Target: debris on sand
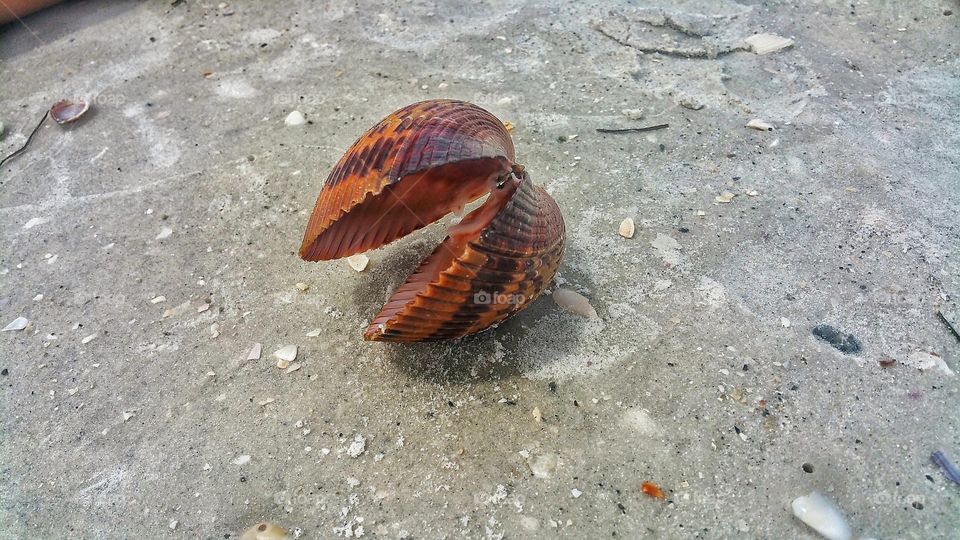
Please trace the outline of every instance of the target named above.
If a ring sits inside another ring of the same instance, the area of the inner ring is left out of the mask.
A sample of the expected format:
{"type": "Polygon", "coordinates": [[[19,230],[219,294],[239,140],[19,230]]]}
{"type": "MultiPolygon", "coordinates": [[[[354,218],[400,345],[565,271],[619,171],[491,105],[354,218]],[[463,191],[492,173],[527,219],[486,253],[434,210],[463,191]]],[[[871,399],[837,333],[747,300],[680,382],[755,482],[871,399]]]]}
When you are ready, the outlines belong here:
{"type": "Polygon", "coordinates": [[[758,55],[764,55],[790,47],[794,44],[794,40],[773,34],[760,33],[752,35],[744,40],[750,47],[752,51],[758,55]]]}
{"type": "Polygon", "coordinates": [[[369,263],[369,258],[365,254],[361,253],[347,257],[347,262],[355,271],[359,272],[363,272],[369,263]]]}
{"type": "Polygon", "coordinates": [[[239,540],[291,540],[293,537],[287,529],[274,523],[268,522],[260,522],[246,529],[239,538],[239,540]]]}
{"type": "Polygon", "coordinates": [[[661,487],[654,483],[649,481],[644,481],[641,485],[641,491],[648,496],[662,500],[666,500],[666,496],[661,487]]]}
{"type": "Polygon", "coordinates": [[[359,434],[357,434],[352,442],[349,446],[346,451],[347,455],[352,458],[357,458],[365,451],[366,445],[366,438],[359,434]]]}
{"type": "Polygon", "coordinates": [[[960,470],[946,455],[941,449],[932,454],[931,458],[935,463],[941,467],[945,476],[956,484],[960,485],[960,470]]]}
{"type": "Polygon", "coordinates": [[[73,100],[60,100],[53,105],[50,109],[49,114],[58,124],[62,125],[74,122],[80,119],[89,109],[89,103],[83,100],[71,101],[73,100]]]}
{"type": "Polygon", "coordinates": [[[289,126],[297,126],[302,125],[306,123],[306,119],[302,112],[294,110],[285,117],[284,123],[289,126]]]}
{"type": "Polygon", "coordinates": [[[844,334],[837,329],[827,324],[822,324],[813,328],[812,332],[814,336],[828,343],[840,352],[847,354],[857,354],[862,350],[862,346],[858,339],[851,334],[844,334]]]}
{"type": "Polygon", "coordinates": [[[635,231],[635,224],[632,218],[627,217],[620,224],[618,230],[618,234],[623,237],[629,239],[634,237],[635,231]]]}
{"type": "Polygon", "coordinates": [[[747,128],[749,128],[760,131],[772,131],[775,127],[771,124],[761,119],[751,119],[746,125],[747,128]]]}
{"type": "Polygon", "coordinates": [[[926,371],[934,368],[949,376],[954,376],[955,373],[938,354],[924,351],[914,351],[902,362],[906,365],[914,367],[922,371],[926,371]]]}
{"type": "Polygon", "coordinates": [[[939,318],[944,322],[956,338],[960,340],[960,312],[955,305],[952,303],[949,305],[941,307],[938,313],[939,318]]]}
{"type": "Polygon", "coordinates": [[[829,540],[849,540],[852,535],[849,525],[839,508],[829,499],[818,492],[814,491],[808,495],[798,497],[792,501],[791,506],[794,515],[821,535],[829,540]]]}
{"type": "Polygon", "coordinates": [[[728,191],[724,191],[719,195],[714,198],[716,202],[725,204],[729,203],[733,200],[736,195],[728,191]]]}
{"type": "Polygon", "coordinates": [[[247,355],[247,360],[258,360],[261,358],[262,346],[259,342],[253,344],[247,355]]]}
{"type": "Polygon", "coordinates": [[[26,328],[29,324],[29,320],[21,316],[22,317],[18,317],[12,321],[2,329],[3,332],[12,331],[20,331],[26,328]]]}
{"type": "Polygon", "coordinates": [[[587,318],[594,319],[598,318],[597,313],[587,298],[572,290],[560,288],[553,292],[552,297],[559,307],[567,311],[587,318]]]}

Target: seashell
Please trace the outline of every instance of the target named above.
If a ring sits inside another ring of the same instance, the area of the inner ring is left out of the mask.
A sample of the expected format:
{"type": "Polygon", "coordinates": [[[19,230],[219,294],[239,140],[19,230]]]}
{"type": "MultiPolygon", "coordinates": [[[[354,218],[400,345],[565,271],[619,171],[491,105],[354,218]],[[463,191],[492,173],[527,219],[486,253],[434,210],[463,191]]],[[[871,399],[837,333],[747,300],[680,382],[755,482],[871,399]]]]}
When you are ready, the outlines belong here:
{"type": "Polygon", "coordinates": [[[818,492],[814,491],[808,495],[795,498],[790,505],[795,516],[829,540],[849,540],[852,535],[851,530],[843,514],[833,501],[818,492]]]}
{"type": "Polygon", "coordinates": [[[73,122],[79,119],[86,113],[89,108],[89,103],[83,100],[74,101],[65,99],[57,102],[50,108],[49,114],[57,123],[61,125],[73,122]]]}
{"type": "Polygon", "coordinates": [[[632,218],[627,217],[620,224],[618,230],[618,234],[623,237],[629,239],[634,237],[635,231],[635,224],[632,218]]]}
{"type": "Polygon", "coordinates": [[[363,334],[366,340],[423,341],[455,338],[484,330],[529,305],[551,281],[562,257],[565,234],[562,216],[556,202],[541,188],[533,185],[525,169],[514,161],[514,145],[502,121],[474,104],[452,100],[431,100],[410,105],[391,114],[360,137],[335,166],[325,182],[307,226],[300,252],[302,259],[314,261],[348,257],[380,247],[425,226],[489,193],[487,200],[450,229],[447,237],[391,297],[363,334]]]}
{"type": "Polygon", "coordinates": [[[293,537],[286,528],[271,522],[262,522],[254,525],[245,530],[240,536],[240,540],[288,540],[293,537]]]}

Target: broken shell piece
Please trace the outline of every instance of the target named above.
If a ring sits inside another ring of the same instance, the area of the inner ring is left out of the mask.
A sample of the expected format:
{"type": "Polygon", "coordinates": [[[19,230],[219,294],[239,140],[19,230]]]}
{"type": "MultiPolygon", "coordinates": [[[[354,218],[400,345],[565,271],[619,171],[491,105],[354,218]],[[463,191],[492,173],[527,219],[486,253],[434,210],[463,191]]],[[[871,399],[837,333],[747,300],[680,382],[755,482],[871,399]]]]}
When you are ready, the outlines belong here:
{"type": "Polygon", "coordinates": [[[81,100],[74,101],[70,100],[60,100],[53,105],[50,109],[49,114],[57,123],[61,125],[73,122],[79,119],[86,113],[89,108],[89,104],[85,101],[81,100]]]}
{"type": "Polygon", "coordinates": [[[305,334],[307,338],[308,337],[315,337],[319,336],[321,332],[321,328],[317,328],[305,334]]]}
{"type": "Polygon", "coordinates": [[[82,344],[86,344],[90,342],[96,338],[98,334],[92,334],[83,338],[81,341],[82,344]]]}
{"type": "Polygon", "coordinates": [[[11,322],[1,331],[19,331],[25,329],[29,323],[29,320],[23,317],[18,317],[11,322]]]}
{"type": "Polygon", "coordinates": [[[299,111],[295,110],[288,114],[284,121],[286,125],[291,126],[295,126],[302,125],[306,123],[306,119],[304,115],[299,111]]]}
{"type": "Polygon", "coordinates": [[[282,370],[287,369],[290,365],[290,361],[283,359],[278,359],[276,366],[277,368],[282,370]]]}
{"type": "Polygon", "coordinates": [[[246,529],[241,535],[239,540],[288,540],[292,538],[288,530],[277,524],[268,522],[261,522],[246,529]]]}
{"type": "Polygon", "coordinates": [[[355,271],[359,272],[363,272],[369,263],[369,259],[364,253],[360,253],[347,257],[347,262],[355,271]]]}
{"type": "Polygon", "coordinates": [[[773,125],[761,119],[751,119],[746,125],[746,127],[757,130],[762,131],[771,131],[775,128],[773,125]]]}
{"type": "Polygon", "coordinates": [[[300,282],[299,282],[295,285],[298,290],[302,292],[306,292],[310,287],[310,285],[306,283],[300,282]]]}
{"type": "Polygon", "coordinates": [[[735,196],[736,195],[728,191],[724,191],[719,195],[715,197],[715,201],[719,203],[730,203],[735,196]]]}
{"type": "Polygon", "coordinates": [[[247,360],[259,360],[261,357],[262,345],[259,343],[254,343],[249,352],[248,353],[247,360]]]}
{"type": "Polygon", "coordinates": [[[618,234],[623,237],[628,239],[633,237],[635,233],[635,226],[634,221],[630,218],[626,218],[619,224],[618,234]]]}
{"type": "Polygon", "coordinates": [[[596,311],[590,304],[587,298],[572,290],[560,288],[553,292],[552,297],[559,307],[567,311],[584,317],[593,319],[598,318],[596,311]]]}
{"type": "Polygon", "coordinates": [[[277,350],[272,355],[282,361],[291,362],[296,359],[297,355],[298,349],[296,345],[288,345],[277,350]]]}
{"type": "Polygon", "coordinates": [[[778,51],[785,48],[792,46],[795,42],[791,39],[772,34],[767,34],[763,33],[750,36],[744,40],[756,54],[763,55],[778,51]]]}
{"type": "Polygon", "coordinates": [[[508,133],[512,133],[515,127],[510,121],[504,121],[503,124],[508,133]]]}
{"type": "Polygon", "coordinates": [[[838,507],[830,499],[815,491],[806,496],[798,497],[792,501],[791,506],[794,515],[821,535],[830,540],[849,540],[851,536],[851,530],[845,518],[838,507]]]}

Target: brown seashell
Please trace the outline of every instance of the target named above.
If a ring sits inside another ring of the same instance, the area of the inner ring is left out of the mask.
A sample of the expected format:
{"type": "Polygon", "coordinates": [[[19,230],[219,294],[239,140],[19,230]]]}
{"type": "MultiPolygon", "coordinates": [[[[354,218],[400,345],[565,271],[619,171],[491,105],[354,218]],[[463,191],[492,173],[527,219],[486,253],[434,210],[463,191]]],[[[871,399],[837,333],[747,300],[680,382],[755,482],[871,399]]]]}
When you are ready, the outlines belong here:
{"type": "Polygon", "coordinates": [[[50,108],[49,114],[57,123],[61,125],[73,122],[79,119],[88,111],[89,107],[88,101],[80,100],[74,101],[65,99],[57,102],[50,108]]]}
{"type": "Polygon", "coordinates": [[[300,253],[305,260],[322,260],[344,257],[383,245],[437,220],[490,191],[489,198],[449,231],[449,235],[392,296],[364,333],[364,339],[388,341],[429,341],[455,338],[481,331],[528,306],[552,280],[563,254],[565,233],[562,216],[556,202],[541,188],[533,185],[523,167],[515,163],[513,143],[502,122],[478,106],[454,100],[434,100],[409,105],[387,117],[354,143],[329,176],[321,192],[306,231],[300,253]]]}

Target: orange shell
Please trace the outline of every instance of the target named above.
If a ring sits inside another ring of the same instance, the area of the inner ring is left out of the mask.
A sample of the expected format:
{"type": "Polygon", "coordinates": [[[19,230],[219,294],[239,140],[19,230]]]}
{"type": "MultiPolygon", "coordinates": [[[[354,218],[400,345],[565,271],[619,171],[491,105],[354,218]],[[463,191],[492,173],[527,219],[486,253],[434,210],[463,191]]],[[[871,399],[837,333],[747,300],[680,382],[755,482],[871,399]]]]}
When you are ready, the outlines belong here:
{"type": "Polygon", "coordinates": [[[449,230],[449,235],[395,293],[366,329],[364,339],[386,341],[428,341],[456,338],[487,329],[530,304],[552,280],[563,254],[565,233],[562,215],[555,201],[541,188],[533,185],[523,167],[514,162],[514,146],[501,120],[476,105],[454,100],[431,100],[404,107],[368,130],[342,157],[325,182],[307,227],[299,254],[306,260],[334,259],[377,248],[441,218],[448,213],[489,192],[488,200],[449,230]]]}
{"type": "Polygon", "coordinates": [[[437,220],[458,207],[483,195],[501,178],[512,171],[514,156],[513,143],[502,122],[489,112],[475,105],[456,100],[430,100],[409,105],[393,113],[363,134],[339,161],[329,175],[320,193],[303,238],[300,254],[303,259],[314,261],[340,258],[379,247],[437,220]]]}
{"type": "Polygon", "coordinates": [[[562,216],[556,202],[540,187],[534,186],[525,175],[520,181],[512,181],[501,189],[511,191],[503,194],[494,192],[485,204],[466,217],[462,223],[480,222],[482,229],[478,231],[468,230],[462,237],[456,233],[457,226],[451,229],[451,234],[396,292],[369,325],[364,335],[367,340],[394,341],[431,341],[456,338],[484,330],[525,307],[537,297],[553,278],[563,254],[565,233],[562,216]],[[491,220],[484,215],[497,211],[491,220]]]}

